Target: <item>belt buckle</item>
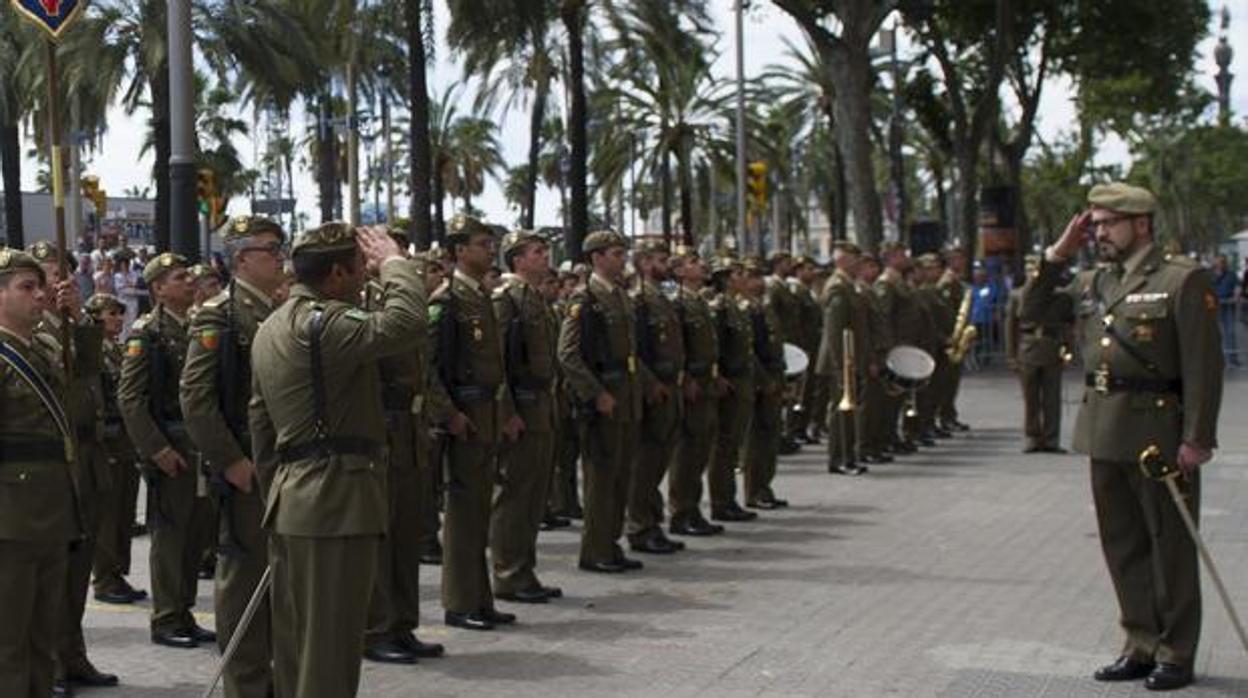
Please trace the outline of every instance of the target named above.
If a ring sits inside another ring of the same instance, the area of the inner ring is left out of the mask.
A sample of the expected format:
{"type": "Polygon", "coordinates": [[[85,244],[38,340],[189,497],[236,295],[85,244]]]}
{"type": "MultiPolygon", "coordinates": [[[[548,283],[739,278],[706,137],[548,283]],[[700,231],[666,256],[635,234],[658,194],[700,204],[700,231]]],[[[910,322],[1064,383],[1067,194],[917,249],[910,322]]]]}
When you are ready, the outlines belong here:
{"type": "Polygon", "coordinates": [[[629,374],[637,374],[637,360],[635,355],[629,355],[627,359],[627,369],[629,374]]]}
{"type": "Polygon", "coordinates": [[[1094,380],[1094,390],[1103,395],[1109,393],[1110,381],[1109,371],[1107,367],[1102,367],[1093,372],[1094,380]]]}

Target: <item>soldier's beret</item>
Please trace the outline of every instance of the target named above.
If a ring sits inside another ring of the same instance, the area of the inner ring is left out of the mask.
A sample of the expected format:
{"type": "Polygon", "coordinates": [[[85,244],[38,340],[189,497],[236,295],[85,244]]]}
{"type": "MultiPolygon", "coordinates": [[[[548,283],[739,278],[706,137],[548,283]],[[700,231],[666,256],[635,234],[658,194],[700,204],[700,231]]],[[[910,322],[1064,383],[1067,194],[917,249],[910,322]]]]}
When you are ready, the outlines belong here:
{"type": "Polygon", "coordinates": [[[965,249],[957,245],[952,245],[943,249],[943,258],[946,262],[956,257],[963,256],[965,255],[965,249]]]}
{"type": "Polygon", "coordinates": [[[882,257],[899,252],[906,252],[906,247],[901,241],[885,241],[880,244],[879,253],[882,257]]]}
{"type": "Polygon", "coordinates": [[[341,252],[355,249],[357,245],[355,229],[349,223],[338,221],[324,223],[317,227],[305,231],[293,241],[291,253],[292,257],[298,256],[302,254],[319,254],[341,252]]]}
{"type": "MultiPolygon", "coordinates": [[[[767,272],[768,266],[761,257],[753,256],[747,256],[742,261],[742,265],[745,272],[751,275],[762,275],[767,272]]],[[[776,261],[774,255],[772,261],[776,261]]]]}
{"type": "Polygon", "coordinates": [[[207,264],[198,263],[188,268],[189,276],[194,283],[205,279],[214,279],[220,282],[221,278],[217,271],[207,264]]]}
{"type": "Polygon", "coordinates": [[[23,270],[34,271],[38,276],[41,283],[46,283],[45,273],[40,263],[31,255],[18,249],[0,246],[0,277],[23,270]]]}
{"type": "Polygon", "coordinates": [[[406,226],[401,226],[397,225],[388,225],[384,226],[386,231],[391,238],[405,251],[411,243],[411,239],[406,226]]]}
{"type": "Polygon", "coordinates": [[[582,246],[583,253],[587,255],[593,252],[614,247],[628,248],[628,244],[624,237],[614,231],[606,230],[590,233],[584,240],[582,246]]]}
{"type": "Polygon", "coordinates": [[[151,284],[160,278],[167,272],[177,268],[188,268],[188,260],[183,256],[170,252],[166,252],[158,255],[151,259],[144,268],[142,276],[147,283],[151,284]]]}
{"type": "Polygon", "coordinates": [[[636,253],[644,254],[651,254],[670,253],[670,247],[662,238],[649,238],[637,242],[634,248],[636,253]]]}
{"type": "Polygon", "coordinates": [[[106,293],[97,293],[89,297],[83,306],[84,311],[93,316],[97,316],[110,307],[123,312],[125,311],[125,305],[119,298],[114,295],[106,293]]]}
{"type": "Polygon", "coordinates": [[[727,273],[729,273],[735,269],[741,269],[742,265],[741,261],[730,254],[719,254],[711,262],[711,276],[727,273]]]}
{"type": "Polygon", "coordinates": [[[854,242],[846,240],[838,240],[833,245],[833,249],[837,252],[844,254],[860,255],[862,252],[861,248],[854,242]]]}
{"type": "Polygon", "coordinates": [[[501,246],[501,252],[505,260],[510,260],[513,255],[521,251],[524,246],[529,243],[538,243],[547,244],[546,238],[538,232],[531,230],[517,230],[507,234],[503,239],[501,246]]]}
{"type": "Polygon", "coordinates": [[[783,260],[792,258],[792,256],[789,252],[782,250],[776,250],[769,254],[766,261],[769,263],[774,263],[783,260]]]}
{"type": "Polygon", "coordinates": [[[864,252],[860,254],[860,261],[864,262],[868,262],[873,264],[880,265],[881,263],[878,257],[874,254],[870,252],[864,252]]]}
{"type": "Polygon", "coordinates": [[[937,268],[943,266],[943,260],[940,255],[934,252],[929,252],[921,255],[915,260],[917,266],[921,268],[937,268]]]}
{"type": "Polygon", "coordinates": [[[1149,214],[1154,211],[1156,203],[1153,194],[1146,189],[1128,184],[1124,182],[1114,182],[1112,183],[1095,185],[1090,189],[1087,199],[1090,205],[1127,214],[1149,214]]]}
{"type": "Polygon", "coordinates": [[[216,230],[223,241],[228,242],[244,240],[260,234],[274,234],[281,241],[285,241],[285,235],[279,223],[267,217],[252,215],[239,215],[230,218],[216,230]]]}
{"type": "Polygon", "coordinates": [[[700,258],[696,247],[683,244],[674,245],[671,256],[674,261],[686,261],[700,258]]]}
{"type": "MultiPolygon", "coordinates": [[[[30,256],[40,263],[55,263],[59,261],[60,257],[58,249],[54,244],[46,241],[40,241],[28,246],[27,251],[30,256]]],[[[77,261],[73,254],[69,254],[67,260],[68,267],[72,271],[77,269],[77,261]]]]}
{"type": "Polygon", "coordinates": [[[479,234],[483,235],[496,236],[496,231],[494,227],[486,224],[477,218],[463,214],[459,214],[452,218],[447,227],[446,238],[447,243],[451,245],[466,243],[471,236],[479,234]]]}

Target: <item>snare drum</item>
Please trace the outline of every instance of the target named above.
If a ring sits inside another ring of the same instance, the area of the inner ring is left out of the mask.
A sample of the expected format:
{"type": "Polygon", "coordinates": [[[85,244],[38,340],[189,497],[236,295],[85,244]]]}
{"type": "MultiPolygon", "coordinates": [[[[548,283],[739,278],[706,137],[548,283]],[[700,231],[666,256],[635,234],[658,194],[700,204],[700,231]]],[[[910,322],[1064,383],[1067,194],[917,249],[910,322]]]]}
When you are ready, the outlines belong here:
{"type": "Polygon", "coordinates": [[[935,368],[935,360],[925,351],[917,347],[906,345],[900,345],[893,348],[887,355],[883,375],[883,379],[890,392],[895,395],[921,388],[930,380],[935,368]]]}

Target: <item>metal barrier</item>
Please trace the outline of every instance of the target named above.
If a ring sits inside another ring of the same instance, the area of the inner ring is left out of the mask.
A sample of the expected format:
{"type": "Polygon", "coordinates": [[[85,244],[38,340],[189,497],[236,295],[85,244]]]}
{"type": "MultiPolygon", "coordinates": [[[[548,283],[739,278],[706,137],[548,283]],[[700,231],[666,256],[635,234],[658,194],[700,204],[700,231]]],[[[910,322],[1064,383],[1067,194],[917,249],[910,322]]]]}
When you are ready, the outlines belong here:
{"type": "Polygon", "coordinates": [[[1239,298],[1223,299],[1219,302],[1218,315],[1224,361],[1225,366],[1229,368],[1238,368],[1242,366],[1240,354],[1240,348],[1245,338],[1248,334],[1248,319],[1243,312],[1243,300],[1239,298]]]}

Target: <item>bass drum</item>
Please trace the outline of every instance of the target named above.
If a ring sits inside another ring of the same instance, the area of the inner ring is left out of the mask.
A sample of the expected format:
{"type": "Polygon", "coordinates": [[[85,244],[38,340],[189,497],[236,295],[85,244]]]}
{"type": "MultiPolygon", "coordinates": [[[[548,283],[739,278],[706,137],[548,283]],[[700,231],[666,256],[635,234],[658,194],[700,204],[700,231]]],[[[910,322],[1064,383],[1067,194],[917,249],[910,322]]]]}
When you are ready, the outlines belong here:
{"type": "Polygon", "coordinates": [[[930,379],[935,369],[935,360],[925,351],[917,347],[906,345],[900,345],[893,348],[886,357],[883,379],[891,394],[898,395],[923,387],[930,379]]]}
{"type": "Polygon", "coordinates": [[[809,365],[809,358],[806,352],[796,345],[785,343],[784,348],[785,372],[786,378],[793,379],[801,376],[807,369],[809,365]]]}

